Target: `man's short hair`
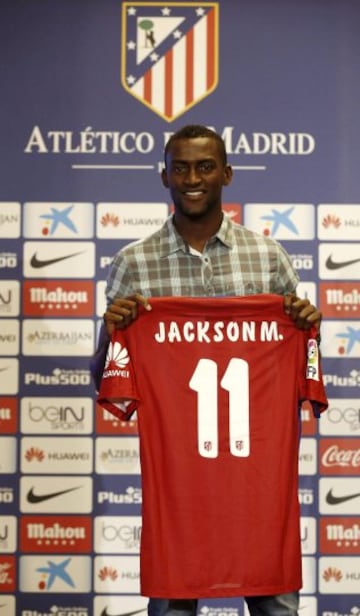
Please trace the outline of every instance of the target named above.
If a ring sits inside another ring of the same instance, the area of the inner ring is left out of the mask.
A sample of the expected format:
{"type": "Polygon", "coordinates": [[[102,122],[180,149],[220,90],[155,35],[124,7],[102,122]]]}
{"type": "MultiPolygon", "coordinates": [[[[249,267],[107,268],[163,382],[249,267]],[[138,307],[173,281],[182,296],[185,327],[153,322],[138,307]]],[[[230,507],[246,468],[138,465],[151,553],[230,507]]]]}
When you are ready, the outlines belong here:
{"type": "Polygon", "coordinates": [[[186,125],[177,131],[170,137],[165,146],[164,152],[164,156],[165,164],[166,166],[166,158],[169,150],[174,142],[179,140],[190,139],[194,139],[204,137],[208,138],[213,139],[218,143],[219,153],[223,160],[224,166],[227,164],[227,155],[226,151],[225,144],[221,136],[213,130],[203,125],[186,125]]]}

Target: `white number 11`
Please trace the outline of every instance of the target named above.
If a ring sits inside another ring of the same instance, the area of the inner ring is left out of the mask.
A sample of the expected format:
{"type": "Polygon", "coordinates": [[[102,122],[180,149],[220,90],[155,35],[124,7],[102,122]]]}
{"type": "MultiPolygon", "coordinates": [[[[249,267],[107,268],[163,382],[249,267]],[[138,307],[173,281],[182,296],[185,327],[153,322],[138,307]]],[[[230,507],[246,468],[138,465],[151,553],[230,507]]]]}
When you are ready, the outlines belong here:
{"type": "MultiPolygon", "coordinates": [[[[218,440],[218,367],[215,361],[208,359],[200,359],[190,380],[189,387],[198,393],[197,412],[198,449],[201,456],[209,458],[218,458],[219,445],[218,440]]],[[[248,364],[245,360],[238,358],[232,358],[229,362],[220,383],[221,388],[229,392],[229,431],[230,453],[238,457],[249,457],[250,449],[249,420],[249,371],[248,364]]]]}

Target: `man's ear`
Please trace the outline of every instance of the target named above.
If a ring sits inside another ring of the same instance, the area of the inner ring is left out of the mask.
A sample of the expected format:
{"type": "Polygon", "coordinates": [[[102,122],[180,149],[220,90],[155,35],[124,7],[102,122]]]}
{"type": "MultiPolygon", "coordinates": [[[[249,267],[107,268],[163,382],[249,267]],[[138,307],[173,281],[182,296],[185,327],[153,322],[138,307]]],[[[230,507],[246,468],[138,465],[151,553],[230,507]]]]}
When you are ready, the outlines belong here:
{"type": "Polygon", "coordinates": [[[164,186],[164,187],[169,188],[168,178],[167,177],[167,173],[165,168],[163,168],[161,172],[161,176],[162,182],[164,186]]]}
{"type": "Polygon", "coordinates": [[[232,180],[233,176],[233,171],[231,165],[226,165],[224,171],[223,185],[226,186],[230,184],[232,180]]]}

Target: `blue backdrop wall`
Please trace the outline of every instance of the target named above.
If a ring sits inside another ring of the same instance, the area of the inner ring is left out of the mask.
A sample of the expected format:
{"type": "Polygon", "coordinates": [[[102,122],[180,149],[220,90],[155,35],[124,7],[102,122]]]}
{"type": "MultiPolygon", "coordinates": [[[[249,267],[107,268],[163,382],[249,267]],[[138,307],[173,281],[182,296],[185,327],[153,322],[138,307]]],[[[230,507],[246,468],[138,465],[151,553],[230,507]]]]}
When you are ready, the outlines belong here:
{"type": "MultiPolygon", "coordinates": [[[[139,596],[139,541],[141,530],[141,491],[136,421],[121,425],[96,405],[89,367],[104,307],[105,280],[112,255],[127,242],[143,237],[161,225],[172,206],[159,178],[164,143],[171,132],[190,122],[210,125],[223,135],[234,171],[234,182],[224,190],[224,208],[235,220],[284,244],[301,276],[299,294],[314,300],[324,313],[322,350],[324,374],[330,409],[317,423],[304,406],[299,468],[304,582],[301,600],[303,616],[360,615],[360,358],[360,246],[359,121],[360,3],[356,0],[223,0],[219,2],[122,2],[118,0],[2,0],[0,10],[1,87],[0,106],[0,555],[0,614],[6,616],[117,616],[146,610],[146,599],[139,596]]],[[[247,611],[241,600],[204,600],[200,602],[199,613],[214,616],[241,616],[247,611]]]]}

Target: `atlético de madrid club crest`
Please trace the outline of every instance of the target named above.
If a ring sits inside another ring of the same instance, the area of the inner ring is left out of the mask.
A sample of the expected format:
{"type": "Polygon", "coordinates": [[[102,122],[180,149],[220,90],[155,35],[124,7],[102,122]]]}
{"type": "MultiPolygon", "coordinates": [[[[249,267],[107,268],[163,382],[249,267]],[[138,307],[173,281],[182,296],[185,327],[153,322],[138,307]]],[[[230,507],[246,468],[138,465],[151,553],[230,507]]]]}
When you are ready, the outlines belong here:
{"type": "Polygon", "coordinates": [[[218,3],[206,2],[171,2],[166,3],[162,2],[123,2],[122,9],[121,62],[121,81],[123,86],[129,93],[167,121],[172,121],[210,94],[218,85],[218,3]]]}

